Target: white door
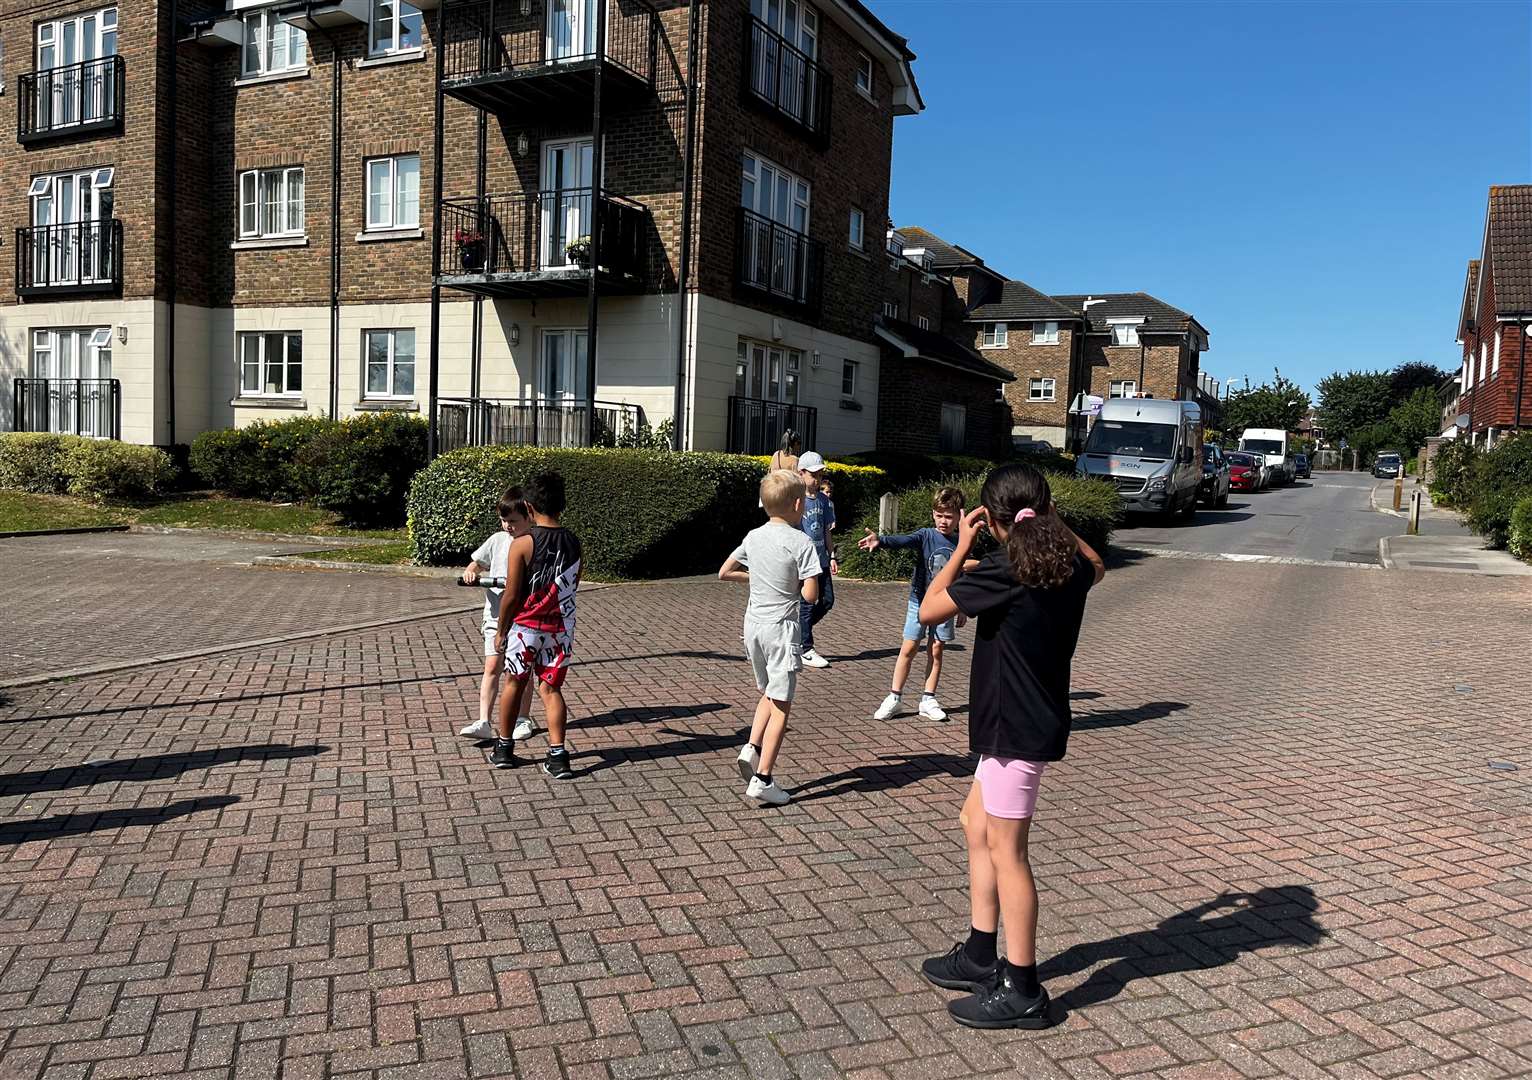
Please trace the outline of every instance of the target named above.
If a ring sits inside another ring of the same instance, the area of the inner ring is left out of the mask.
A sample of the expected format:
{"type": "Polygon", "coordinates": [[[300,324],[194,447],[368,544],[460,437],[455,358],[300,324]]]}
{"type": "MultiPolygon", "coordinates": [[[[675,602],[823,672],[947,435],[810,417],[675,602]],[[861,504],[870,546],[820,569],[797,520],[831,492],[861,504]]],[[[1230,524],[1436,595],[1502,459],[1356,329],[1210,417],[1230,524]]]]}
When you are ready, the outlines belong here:
{"type": "Polygon", "coordinates": [[[102,10],[36,25],[37,69],[41,72],[53,71],[37,101],[39,127],[47,129],[94,121],[110,114],[115,85],[104,65],[88,63],[103,57],[115,55],[117,42],[117,8],[102,10]]]}
{"type": "Polygon", "coordinates": [[[41,284],[67,285],[109,280],[112,274],[110,224],[112,218],[114,169],[107,168],[36,177],[31,185],[33,237],[34,281],[41,284]]]}
{"type": "Polygon", "coordinates": [[[539,396],[544,400],[555,403],[576,403],[584,401],[587,391],[587,333],[583,330],[544,330],[543,335],[542,365],[538,380],[539,396]]]}
{"type": "Polygon", "coordinates": [[[750,342],[741,342],[736,377],[736,396],[789,404],[797,404],[801,357],[797,352],[750,342]]]}
{"type": "Polygon", "coordinates": [[[91,437],[110,437],[113,405],[109,389],[101,380],[111,380],[111,331],[109,327],[33,331],[32,374],[34,378],[48,380],[46,407],[48,430],[91,437]]]}
{"type": "Polygon", "coordinates": [[[593,158],[593,139],[585,138],[544,143],[541,191],[540,195],[542,226],[541,264],[545,269],[573,265],[566,249],[571,242],[590,235],[593,158]]]}
{"type": "Polygon", "coordinates": [[[545,54],[551,62],[566,62],[593,57],[595,50],[596,0],[552,0],[548,5],[549,20],[547,31],[547,45],[545,54]]]}

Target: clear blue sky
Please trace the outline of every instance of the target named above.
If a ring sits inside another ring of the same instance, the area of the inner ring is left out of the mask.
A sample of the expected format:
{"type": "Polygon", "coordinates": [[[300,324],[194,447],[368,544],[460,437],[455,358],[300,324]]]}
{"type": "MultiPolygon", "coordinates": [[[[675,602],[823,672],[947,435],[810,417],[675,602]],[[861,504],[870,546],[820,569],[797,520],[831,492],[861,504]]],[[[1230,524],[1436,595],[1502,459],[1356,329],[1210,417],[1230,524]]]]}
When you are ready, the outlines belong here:
{"type": "Polygon", "coordinates": [[[1532,180],[1532,4],[1516,0],[1494,3],[1034,3],[1017,0],[869,0],[882,19],[910,40],[927,112],[896,121],[892,215],[896,223],[921,225],[975,252],[1000,271],[1050,293],[1146,291],[1192,313],[1209,329],[1212,347],[1202,364],[1212,375],[1269,379],[1274,366],[1309,389],[1332,369],[1391,367],[1410,359],[1453,369],[1461,360],[1453,341],[1466,261],[1478,257],[1488,185],[1532,180]]]}

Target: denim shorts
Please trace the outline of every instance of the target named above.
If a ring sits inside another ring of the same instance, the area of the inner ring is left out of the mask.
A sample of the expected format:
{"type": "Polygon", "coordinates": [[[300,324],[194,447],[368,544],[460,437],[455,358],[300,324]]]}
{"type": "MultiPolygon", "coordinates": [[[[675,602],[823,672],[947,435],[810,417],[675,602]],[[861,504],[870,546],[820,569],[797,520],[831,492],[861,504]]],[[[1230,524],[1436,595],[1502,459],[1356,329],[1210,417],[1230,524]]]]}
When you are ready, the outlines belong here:
{"type": "Polygon", "coordinates": [[[911,598],[908,603],[906,619],[903,632],[903,639],[907,641],[920,641],[928,637],[942,643],[952,642],[955,637],[955,619],[933,626],[922,626],[918,616],[920,604],[911,598]]]}

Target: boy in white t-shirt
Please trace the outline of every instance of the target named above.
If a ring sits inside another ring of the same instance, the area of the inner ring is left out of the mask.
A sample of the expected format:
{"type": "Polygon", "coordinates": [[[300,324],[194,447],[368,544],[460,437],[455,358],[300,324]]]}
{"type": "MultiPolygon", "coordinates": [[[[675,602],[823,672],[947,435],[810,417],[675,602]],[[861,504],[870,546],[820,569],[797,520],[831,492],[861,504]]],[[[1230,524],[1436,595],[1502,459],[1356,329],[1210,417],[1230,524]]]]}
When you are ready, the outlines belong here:
{"type": "MultiPolygon", "coordinates": [[[[502,496],[497,506],[502,528],[487,538],[474,553],[462,576],[464,583],[473,584],[483,575],[503,582],[508,574],[507,560],[512,540],[529,532],[531,522],[520,487],[512,486],[502,496]]],[[[504,658],[495,646],[503,588],[487,588],[482,625],[485,661],[480,691],[479,719],[460,730],[460,736],[484,740],[494,739],[493,714],[504,658]]],[[[517,741],[527,740],[534,732],[530,715],[532,694],[524,695],[512,738],[517,741]]]]}

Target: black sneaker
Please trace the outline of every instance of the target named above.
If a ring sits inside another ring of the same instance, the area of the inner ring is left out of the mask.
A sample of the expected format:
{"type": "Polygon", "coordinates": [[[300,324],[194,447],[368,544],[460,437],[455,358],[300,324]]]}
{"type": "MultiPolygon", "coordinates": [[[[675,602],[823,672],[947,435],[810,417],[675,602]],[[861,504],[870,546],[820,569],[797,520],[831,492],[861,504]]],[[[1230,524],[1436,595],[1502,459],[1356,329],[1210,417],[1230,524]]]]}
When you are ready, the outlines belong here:
{"type": "Polygon", "coordinates": [[[1008,968],[993,985],[970,996],[950,1002],[948,1006],[949,1012],[956,1021],[966,1026],[984,1029],[1018,1028],[1023,1029],[1042,1029],[1052,1026],[1053,1021],[1049,1014],[1050,1000],[1045,988],[1040,987],[1036,997],[1027,998],[1016,986],[1008,968]]]}
{"type": "Polygon", "coordinates": [[[490,763],[497,768],[510,768],[515,767],[514,744],[511,740],[495,737],[494,745],[490,755],[490,763]]]}
{"type": "Polygon", "coordinates": [[[549,753],[542,767],[545,773],[551,778],[565,780],[573,778],[575,774],[569,765],[569,755],[566,751],[562,753],[549,753]]]}
{"type": "Polygon", "coordinates": [[[967,956],[964,943],[960,942],[945,954],[925,960],[922,965],[922,974],[934,985],[947,989],[960,989],[978,993],[994,981],[999,971],[1000,961],[987,966],[980,965],[967,956]]]}

